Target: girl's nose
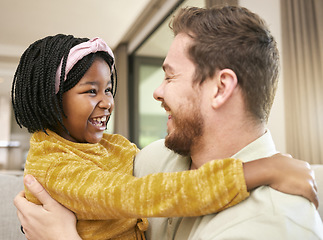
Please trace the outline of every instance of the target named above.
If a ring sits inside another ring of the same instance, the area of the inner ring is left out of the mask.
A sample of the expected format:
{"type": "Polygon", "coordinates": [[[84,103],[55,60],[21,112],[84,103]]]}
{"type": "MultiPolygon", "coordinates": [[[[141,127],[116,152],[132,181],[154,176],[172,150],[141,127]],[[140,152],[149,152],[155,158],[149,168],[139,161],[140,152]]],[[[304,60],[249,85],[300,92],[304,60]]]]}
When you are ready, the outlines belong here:
{"type": "Polygon", "coordinates": [[[107,96],[106,95],[104,96],[103,97],[99,103],[99,105],[98,106],[103,109],[110,109],[110,113],[113,109],[114,103],[113,97],[107,96]]]}

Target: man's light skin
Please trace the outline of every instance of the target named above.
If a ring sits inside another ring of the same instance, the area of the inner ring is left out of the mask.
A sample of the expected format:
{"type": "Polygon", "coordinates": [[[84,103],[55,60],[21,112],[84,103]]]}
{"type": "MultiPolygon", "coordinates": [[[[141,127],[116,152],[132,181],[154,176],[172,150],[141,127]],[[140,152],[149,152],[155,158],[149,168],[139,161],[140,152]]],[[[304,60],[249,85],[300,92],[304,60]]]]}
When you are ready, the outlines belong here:
{"type": "Polygon", "coordinates": [[[73,212],[70,211],[51,198],[49,194],[45,190],[30,174],[24,177],[24,184],[31,192],[43,205],[36,205],[28,201],[22,203],[21,199],[24,199],[24,191],[20,192],[16,197],[14,201],[15,206],[19,209],[24,209],[23,213],[18,210],[17,214],[22,226],[31,226],[29,227],[24,227],[23,230],[27,239],[39,240],[50,239],[68,239],[81,240],[76,230],[76,218],[73,212]],[[37,231],[38,227],[42,229],[47,229],[47,231],[37,231]],[[32,232],[28,230],[32,228],[32,232]]]}
{"type": "MultiPolygon", "coordinates": [[[[234,72],[228,69],[218,70],[211,81],[207,81],[200,86],[193,85],[187,82],[194,74],[195,66],[192,61],[187,58],[184,48],[190,44],[191,38],[185,34],[178,34],[175,38],[164,63],[165,79],[161,85],[153,94],[156,99],[163,102],[166,110],[169,114],[169,119],[167,125],[169,135],[166,139],[166,143],[171,140],[172,136],[181,133],[177,130],[176,119],[185,117],[196,118],[186,113],[191,113],[190,108],[196,110],[196,114],[200,114],[203,120],[202,129],[202,135],[196,137],[187,150],[192,158],[192,169],[196,169],[210,160],[230,156],[243,147],[265,133],[265,124],[245,120],[250,118],[246,113],[241,92],[237,84],[237,78],[234,72]],[[233,126],[229,129],[219,127],[229,123],[233,126]],[[230,130],[236,132],[234,136],[226,134],[230,130]],[[199,99],[193,98],[198,93],[199,99]],[[235,138],[239,134],[239,141],[235,138]],[[210,142],[217,142],[216,146],[210,142]]],[[[79,239],[75,227],[75,219],[74,215],[50,198],[38,182],[27,180],[34,179],[28,176],[25,180],[26,185],[35,196],[42,202],[44,206],[27,205],[22,191],[15,199],[15,204],[18,210],[18,216],[28,239],[79,239]]],[[[277,174],[283,178],[284,186],[276,186],[278,191],[289,190],[290,185],[286,186],[285,182],[293,183],[298,182],[299,184],[294,193],[308,197],[317,207],[316,189],[313,174],[306,162],[290,159],[296,162],[293,169],[289,164],[286,168],[284,176],[277,174]],[[290,175],[289,171],[293,172],[291,179],[285,179],[290,175]],[[304,167],[308,169],[308,173],[304,173],[304,167]],[[299,168],[299,175],[294,174],[299,168]],[[308,182],[303,182],[305,177],[308,182]]],[[[252,178],[252,173],[259,173],[256,163],[244,167],[245,175],[252,178]]],[[[266,185],[265,176],[268,180],[268,174],[278,175],[274,172],[264,170],[261,174],[264,178],[263,184],[266,185]]]]}
{"type": "MultiPolygon", "coordinates": [[[[168,135],[165,140],[171,137],[179,126],[174,126],[172,117],[180,111],[183,113],[190,113],[187,118],[196,118],[196,114],[200,114],[204,122],[203,136],[197,137],[192,145],[188,146],[192,160],[192,169],[198,168],[205,163],[213,159],[219,159],[231,156],[248,144],[264,134],[265,132],[265,127],[264,123],[255,123],[255,120],[245,121],[250,118],[245,108],[241,90],[238,86],[238,81],[234,72],[229,69],[224,69],[216,72],[213,79],[208,79],[201,85],[193,84],[186,79],[192,79],[194,76],[195,65],[187,56],[185,51],[191,43],[192,39],[184,33],[180,33],[175,38],[167,56],[164,62],[165,80],[154,92],[154,98],[162,103],[167,105],[166,111],[171,114],[167,123],[168,131],[168,135]],[[191,108],[196,109],[193,117],[191,114],[191,108]],[[228,134],[233,132],[237,133],[236,135],[228,134]],[[193,99],[197,95],[198,100],[193,99]],[[195,103],[199,105],[194,107],[195,103]]],[[[179,129],[176,134],[181,134],[179,129]]]]}

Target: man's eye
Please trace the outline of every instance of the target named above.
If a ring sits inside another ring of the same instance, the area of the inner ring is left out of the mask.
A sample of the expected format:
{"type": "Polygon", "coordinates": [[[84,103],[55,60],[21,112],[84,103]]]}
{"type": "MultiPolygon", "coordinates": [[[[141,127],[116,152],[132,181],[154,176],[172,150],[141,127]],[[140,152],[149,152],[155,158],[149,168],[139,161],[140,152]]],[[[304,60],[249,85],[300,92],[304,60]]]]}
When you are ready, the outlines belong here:
{"type": "Polygon", "coordinates": [[[167,81],[170,81],[174,79],[174,76],[167,75],[166,74],[164,79],[167,81]]]}

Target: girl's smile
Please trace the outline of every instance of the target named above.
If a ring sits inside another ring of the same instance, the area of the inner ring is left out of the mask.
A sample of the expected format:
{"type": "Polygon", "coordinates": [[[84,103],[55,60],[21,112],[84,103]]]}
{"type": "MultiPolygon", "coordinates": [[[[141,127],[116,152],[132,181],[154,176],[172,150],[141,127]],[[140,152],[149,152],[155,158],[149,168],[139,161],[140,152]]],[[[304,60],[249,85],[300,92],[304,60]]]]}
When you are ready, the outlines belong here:
{"type": "Polygon", "coordinates": [[[97,117],[91,118],[90,117],[89,122],[96,127],[101,130],[103,129],[103,132],[106,128],[108,119],[109,116],[100,116],[102,117],[97,117]]]}

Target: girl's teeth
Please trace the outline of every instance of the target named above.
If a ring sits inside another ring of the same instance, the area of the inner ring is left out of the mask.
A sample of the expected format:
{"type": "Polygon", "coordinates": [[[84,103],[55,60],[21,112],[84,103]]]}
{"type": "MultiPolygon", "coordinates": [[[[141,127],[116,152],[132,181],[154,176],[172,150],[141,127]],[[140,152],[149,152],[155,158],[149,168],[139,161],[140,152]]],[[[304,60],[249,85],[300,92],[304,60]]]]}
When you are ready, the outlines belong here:
{"type": "Polygon", "coordinates": [[[101,122],[97,122],[97,121],[94,123],[92,123],[96,126],[102,126],[104,124],[101,122]]]}
{"type": "Polygon", "coordinates": [[[101,118],[93,118],[94,121],[102,122],[106,121],[107,117],[105,116],[101,118]]]}

